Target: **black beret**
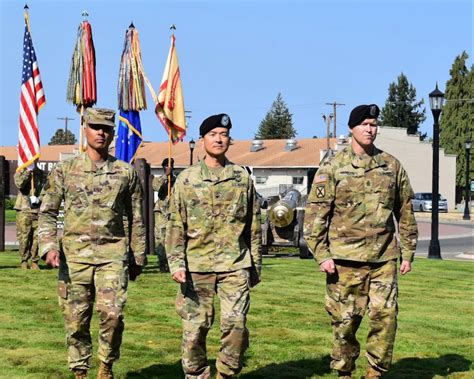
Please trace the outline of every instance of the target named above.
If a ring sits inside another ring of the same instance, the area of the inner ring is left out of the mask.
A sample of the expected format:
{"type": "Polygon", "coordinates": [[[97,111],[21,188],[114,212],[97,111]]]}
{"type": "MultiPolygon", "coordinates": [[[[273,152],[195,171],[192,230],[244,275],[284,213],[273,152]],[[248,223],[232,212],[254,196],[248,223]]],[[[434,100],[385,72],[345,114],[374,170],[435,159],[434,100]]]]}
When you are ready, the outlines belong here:
{"type": "Polygon", "coordinates": [[[203,136],[213,129],[219,127],[223,127],[229,129],[231,129],[232,125],[230,118],[227,114],[217,114],[219,115],[214,115],[207,118],[203,121],[201,125],[199,130],[200,134],[200,136],[203,136]]]}
{"type": "Polygon", "coordinates": [[[356,107],[351,111],[348,123],[349,128],[359,125],[366,119],[377,119],[380,111],[378,106],[376,104],[364,105],[360,105],[356,107]]]}

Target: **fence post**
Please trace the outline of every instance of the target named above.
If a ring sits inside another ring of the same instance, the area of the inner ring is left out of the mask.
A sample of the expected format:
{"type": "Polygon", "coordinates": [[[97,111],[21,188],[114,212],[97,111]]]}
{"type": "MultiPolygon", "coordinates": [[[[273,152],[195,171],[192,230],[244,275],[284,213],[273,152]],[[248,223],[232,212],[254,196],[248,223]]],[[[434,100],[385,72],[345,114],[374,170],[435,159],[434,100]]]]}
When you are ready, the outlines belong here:
{"type": "Polygon", "coordinates": [[[146,238],[146,252],[149,253],[149,240],[148,217],[148,181],[147,164],[146,159],[140,158],[135,160],[134,165],[140,179],[142,187],[143,198],[142,202],[143,212],[142,216],[145,224],[146,238]]]}
{"type": "MultiPolygon", "coordinates": [[[[154,178],[153,174],[148,174],[148,199],[149,203],[148,207],[149,207],[148,221],[149,239],[148,241],[149,245],[149,254],[155,254],[155,230],[154,207],[154,191],[152,183],[154,178]]],[[[151,171],[149,168],[149,172],[151,171]]]]}
{"type": "Polygon", "coordinates": [[[5,177],[6,171],[5,169],[6,161],[4,156],[0,156],[0,250],[1,252],[5,251],[5,236],[6,232],[5,227],[5,204],[6,184],[7,182],[5,177]]]}

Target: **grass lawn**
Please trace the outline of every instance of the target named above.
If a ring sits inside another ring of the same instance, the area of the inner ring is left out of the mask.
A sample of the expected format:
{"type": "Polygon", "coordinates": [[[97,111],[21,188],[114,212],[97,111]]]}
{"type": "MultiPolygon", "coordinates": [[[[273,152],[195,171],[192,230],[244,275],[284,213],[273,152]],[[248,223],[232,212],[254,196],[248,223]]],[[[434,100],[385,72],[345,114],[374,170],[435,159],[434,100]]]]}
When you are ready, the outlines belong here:
{"type": "Polygon", "coordinates": [[[16,211],[14,210],[5,210],[5,221],[8,222],[15,222],[16,220],[16,211]]]}
{"type": "MultiPolygon", "coordinates": [[[[331,338],[329,318],[323,307],[325,287],[323,275],[318,272],[313,261],[289,258],[264,258],[263,282],[252,291],[252,303],[248,321],[251,343],[240,378],[337,378],[329,369],[331,338]]],[[[419,259],[414,263],[414,272],[400,279],[400,295],[399,328],[395,348],[393,369],[385,378],[474,378],[474,288],[473,284],[474,264],[469,262],[442,261],[419,259]]],[[[56,270],[24,271],[18,269],[17,251],[0,253],[0,284],[3,299],[0,303],[0,378],[70,378],[71,374],[67,371],[63,323],[57,303],[56,292],[56,270]]],[[[152,263],[138,281],[130,284],[128,302],[126,309],[126,327],[122,348],[122,358],[115,366],[116,378],[183,378],[180,363],[181,324],[174,310],[174,300],[177,289],[168,274],[160,274],[155,264],[157,257],[150,257],[152,263]]],[[[219,334],[217,320],[208,337],[208,355],[213,365],[217,350],[219,334]]],[[[365,373],[366,361],[363,355],[359,360],[355,378],[360,378],[365,373]]],[[[367,329],[365,320],[358,334],[363,348],[367,329]]],[[[94,347],[97,340],[97,316],[92,319],[94,347]]],[[[91,378],[96,376],[97,360],[94,356],[93,368],[90,373],[91,378]]]]}

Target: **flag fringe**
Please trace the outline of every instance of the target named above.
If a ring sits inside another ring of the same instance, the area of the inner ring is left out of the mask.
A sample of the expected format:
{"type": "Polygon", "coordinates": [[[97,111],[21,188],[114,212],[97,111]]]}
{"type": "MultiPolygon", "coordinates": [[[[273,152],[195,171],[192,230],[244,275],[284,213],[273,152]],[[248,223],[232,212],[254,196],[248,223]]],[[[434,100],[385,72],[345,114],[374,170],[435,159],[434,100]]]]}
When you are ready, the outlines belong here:
{"type": "Polygon", "coordinates": [[[156,95],[145,73],[142,61],[140,43],[137,29],[131,26],[126,32],[125,37],[124,46],[121,58],[118,83],[118,108],[125,111],[132,110],[138,111],[147,109],[145,85],[147,85],[154,100],[156,99],[156,95]]]}

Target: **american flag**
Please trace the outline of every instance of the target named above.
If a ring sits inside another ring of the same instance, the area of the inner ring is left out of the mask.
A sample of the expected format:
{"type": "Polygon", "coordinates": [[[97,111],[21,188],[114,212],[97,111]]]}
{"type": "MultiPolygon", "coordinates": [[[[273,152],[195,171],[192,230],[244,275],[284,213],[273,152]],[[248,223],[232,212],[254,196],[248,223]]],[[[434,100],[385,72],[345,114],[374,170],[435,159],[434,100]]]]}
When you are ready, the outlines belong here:
{"type": "Polygon", "coordinates": [[[23,56],[22,79],[20,103],[18,159],[18,170],[31,165],[35,159],[39,158],[40,148],[39,132],[37,118],[39,111],[46,102],[36,57],[29,28],[28,15],[25,13],[25,28],[23,48],[23,56]]]}

